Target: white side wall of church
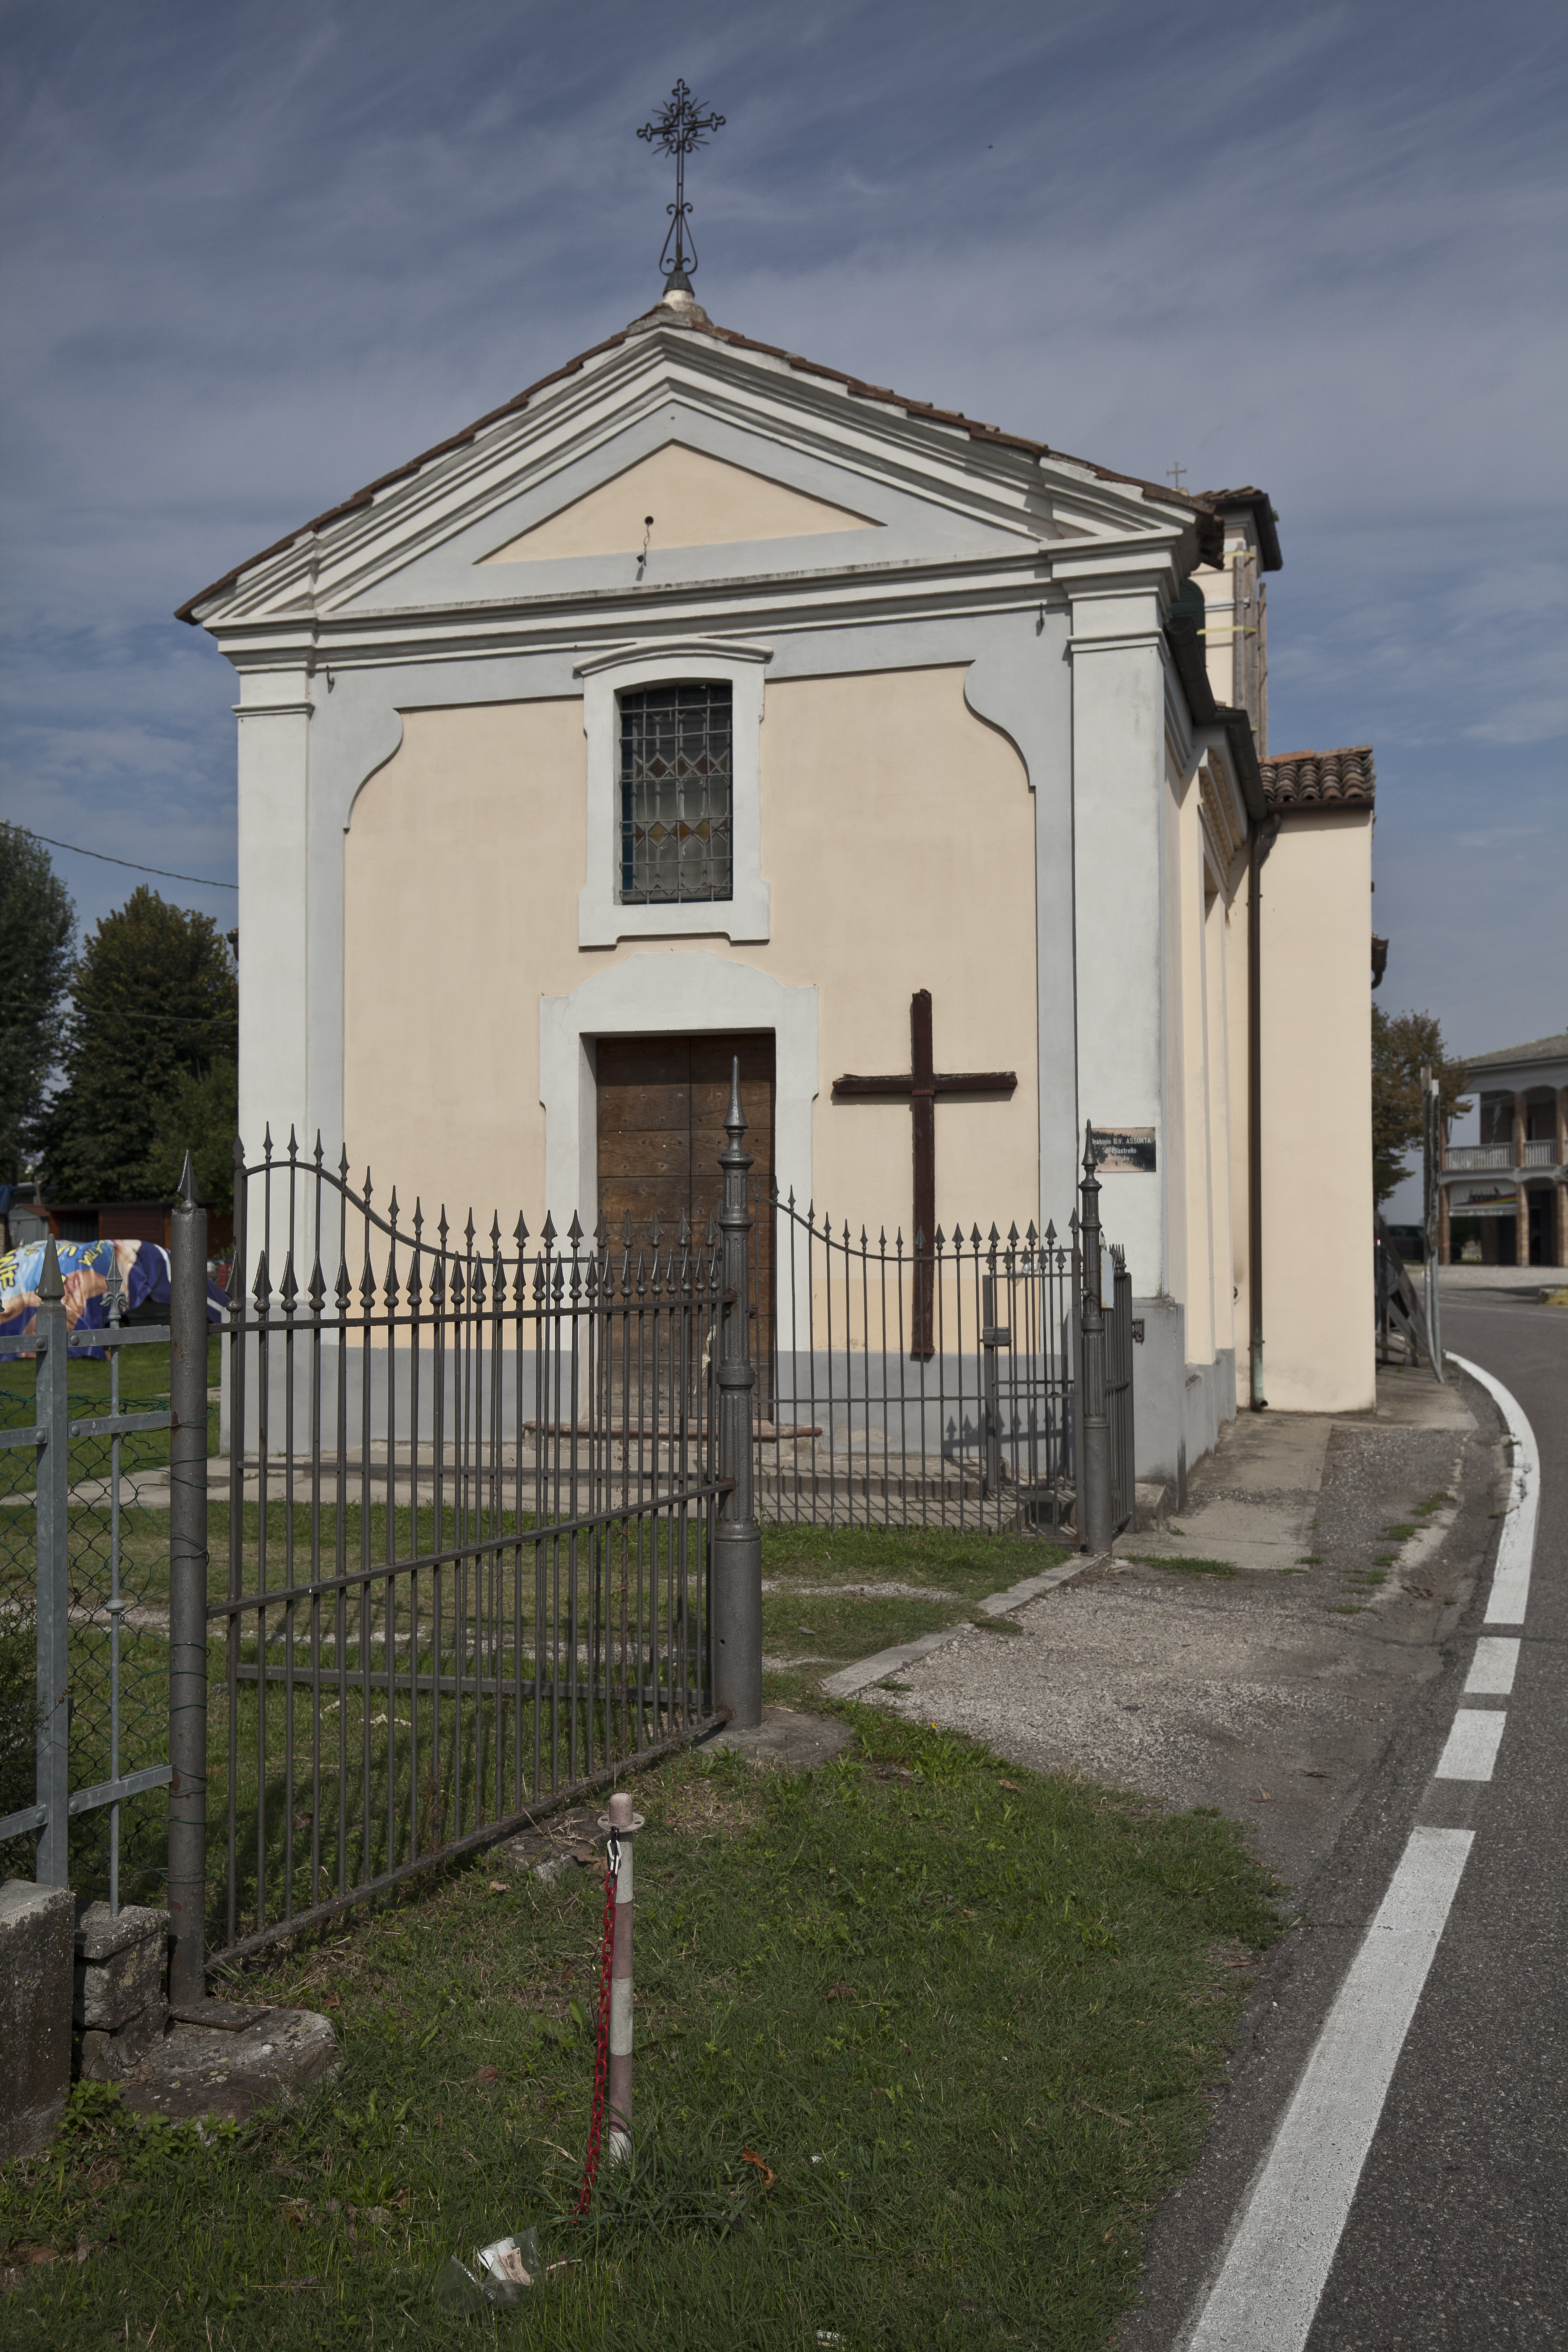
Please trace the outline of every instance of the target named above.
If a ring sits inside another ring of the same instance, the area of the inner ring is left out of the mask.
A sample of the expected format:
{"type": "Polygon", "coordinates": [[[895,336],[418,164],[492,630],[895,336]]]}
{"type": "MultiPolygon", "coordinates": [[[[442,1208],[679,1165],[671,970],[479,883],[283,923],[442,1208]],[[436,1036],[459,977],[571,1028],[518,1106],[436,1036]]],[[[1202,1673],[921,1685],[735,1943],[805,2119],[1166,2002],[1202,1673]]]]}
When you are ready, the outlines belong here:
{"type": "Polygon", "coordinates": [[[1180,1158],[1169,1137],[1161,1012],[1165,940],[1164,688],[1157,586],[1151,577],[1110,583],[1102,576],[1070,583],[1072,680],[1079,1150],[1082,1121],[1155,1129],[1159,1175],[1126,1174],[1105,1180],[1100,1209],[1108,1238],[1125,1246],[1135,1297],[1155,1296],[1172,1286],[1165,1204],[1180,1158]]]}
{"type": "Polygon", "coordinates": [[[1208,1129],[1207,1160],[1210,1194],[1210,1260],[1213,1286],[1214,1347],[1216,1353],[1237,1347],[1232,1257],[1233,1199],[1230,1150],[1231,1118],[1227,934],[1230,919],[1224,887],[1205,887],[1204,940],[1208,1129]]]}
{"type": "Polygon", "coordinates": [[[1179,898],[1174,912],[1175,947],[1180,964],[1180,1016],[1182,1030],[1183,1153],[1180,1175],[1184,1194],[1182,1210],[1185,1253],[1184,1278],[1178,1292],[1186,1306],[1186,1351],[1189,1363],[1211,1363],[1215,1350],[1212,1171],[1209,1159],[1212,1075],[1208,1053],[1209,1010],[1205,937],[1205,861],[1195,774],[1190,774],[1176,807],[1175,833],[1179,848],[1179,898]]]}
{"type": "Polygon", "coordinates": [[[1262,982],[1265,1389],[1275,1409],[1351,1412],[1369,1409],[1375,1397],[1370,1049],[1371,812],[1336,810],[1288,814],[1263,872],[1262,982]]]}

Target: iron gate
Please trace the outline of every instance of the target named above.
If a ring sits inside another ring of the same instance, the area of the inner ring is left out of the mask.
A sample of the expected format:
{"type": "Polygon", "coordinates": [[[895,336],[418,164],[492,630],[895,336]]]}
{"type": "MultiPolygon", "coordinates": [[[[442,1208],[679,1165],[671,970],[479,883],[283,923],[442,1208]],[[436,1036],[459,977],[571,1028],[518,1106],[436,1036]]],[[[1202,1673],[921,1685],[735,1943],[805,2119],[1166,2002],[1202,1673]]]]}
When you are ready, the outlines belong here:
{"type": "Polygon", "coordinates": [[[404,1212],[313,1153],[274,1152],[269,1133],[256,1164],[237,1150],[235,1249],[223,1402],[229,1468],[223,1589],[209,1594],[205,1615],[224,1652],[223,1722],[209,1710],[209,1774],[226,1808],[209,1902],[209,1942],[234,1958],[528,1820],[530,1809],[697,1731],[713,1712],[708,1570],[721,1481],[715,1468],[717,1342],[724,1310],[721,1237],[686,1229],[631,1241],[517,1220],[510,1234],[404,1212]]]}
{"type": "Polygon", "coordinates": [[[772,1297],[754,1300],[752,1327],[766,1333],[759,1361],[759,1509],[770,1520],[1063,1532],[1073,1509],[1072,1349],[1074,1250],[1054,1230],[938,1229],[931,1243],[858,1234],[770,1191],[752,1203],[758,1227],[771,1221],[772,1297]]]}

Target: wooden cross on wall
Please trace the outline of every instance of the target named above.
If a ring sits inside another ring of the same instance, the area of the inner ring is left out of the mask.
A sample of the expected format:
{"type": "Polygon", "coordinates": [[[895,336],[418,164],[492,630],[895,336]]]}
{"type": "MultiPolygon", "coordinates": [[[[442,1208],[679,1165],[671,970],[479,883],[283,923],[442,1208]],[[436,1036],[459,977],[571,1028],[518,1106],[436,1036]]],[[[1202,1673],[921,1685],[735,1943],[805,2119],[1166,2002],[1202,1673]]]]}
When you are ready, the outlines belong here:
{"type": "Polygon", "coordinates": [[[915,1281],[911,1355],[924,1360],[934,1354],[933,1256],[935,1228],[935,1144],[934,1108],[937,1097],[1012,1096],[1017,1083],[1016,1072],[942,1073],[933,1069],[932,1003],[929,990],[917,991],[910,1000],[910,1069],[907,1074],[864,1076],[847,1074],[833,1082],[832,1099],[909,1099],[911,1115],[913,1178],[913,1226],[915,1281]]]}

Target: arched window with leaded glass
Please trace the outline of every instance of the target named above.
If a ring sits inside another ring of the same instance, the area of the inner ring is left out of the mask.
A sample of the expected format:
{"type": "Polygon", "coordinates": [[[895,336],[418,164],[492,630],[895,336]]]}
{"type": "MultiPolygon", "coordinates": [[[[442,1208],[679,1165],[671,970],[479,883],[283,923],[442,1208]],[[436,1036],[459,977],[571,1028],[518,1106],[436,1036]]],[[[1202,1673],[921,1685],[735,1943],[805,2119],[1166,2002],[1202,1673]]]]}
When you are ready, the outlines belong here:
{"type": "Polygon", "coordinates": [[[620,899],[623,904],[655,905],[731,899],[733,887],[733,793],[731,687],[727,681],[681,681],[620,694],[620,899]]]}

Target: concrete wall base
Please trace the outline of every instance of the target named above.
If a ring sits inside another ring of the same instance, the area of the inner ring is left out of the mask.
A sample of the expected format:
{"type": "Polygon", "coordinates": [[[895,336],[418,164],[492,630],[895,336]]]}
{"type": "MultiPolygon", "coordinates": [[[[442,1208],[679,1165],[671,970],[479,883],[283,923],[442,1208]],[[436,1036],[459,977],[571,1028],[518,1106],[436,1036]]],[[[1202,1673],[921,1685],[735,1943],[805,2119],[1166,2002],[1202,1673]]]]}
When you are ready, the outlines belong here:
{"type": "Polygon", "coordinates": [[[139,2063],[163,2038],[167,2021],[166,1983],[169,1913],[158,1909],[127,1906],[112,1917],[105,1903],[86,1906],[76,1924],[72,2013],[77,2066],[85,2080],[117,2081],[139,2063]]]}
{"type": "Polygon", "coordinates": [[[1237,1405],[1236,1351],[1221,1350],[1211,1364],[1191,1365],[1184,1358],[1184,1307],[1164,1296],[1132,1300],[1132,1317],[1143,1319],[1144,1339],[1133,1347],[1135,1475],[1139,1481],[1166,1486],[1175,1508],[1184,1507],[1188,1468],[1215,1447],[1222,1428],[1236,1416],[1237,1405]]]}
{"type": "Polygon", "coordinates": [[[68,1888],[52,1888],[13,1878],[0,1885],[0,2048],[5,2053],[5,2097],[0,2099],[0,2162],[36,2152],[49,2140],[63,2114],[70,2082],[72,1971],[75,1901],[68,1888]]]}

